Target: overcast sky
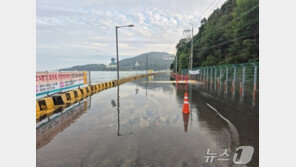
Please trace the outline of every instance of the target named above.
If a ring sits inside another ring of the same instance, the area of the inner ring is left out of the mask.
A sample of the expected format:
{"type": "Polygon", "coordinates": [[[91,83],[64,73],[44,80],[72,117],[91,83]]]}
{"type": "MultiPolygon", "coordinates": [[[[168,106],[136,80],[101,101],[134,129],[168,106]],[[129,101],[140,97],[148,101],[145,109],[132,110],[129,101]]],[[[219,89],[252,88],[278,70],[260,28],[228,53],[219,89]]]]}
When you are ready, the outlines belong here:
{"type": "Polygon", "coordinates": [[[183,30],[191,27],[190,23],[195,23],[195,28],[198,28],[198,17],[212,4],[213,4],[205,14],[206,17],[215,9],[223,4],[227,0],[37,0],[37,58],[37,71],[54,70],[75,65],[88,64],[92,63],[99,64],[101,63],[106,64],[110,62],[110,59],[116,55],[115,40],[115,25],[135,24],[134,28],[119,28],[119,51],[120,59],[131,57],[147,52],[154,51],[162,51],[174,54],[176,45],[179,39],[183,38],[183,30]]]}

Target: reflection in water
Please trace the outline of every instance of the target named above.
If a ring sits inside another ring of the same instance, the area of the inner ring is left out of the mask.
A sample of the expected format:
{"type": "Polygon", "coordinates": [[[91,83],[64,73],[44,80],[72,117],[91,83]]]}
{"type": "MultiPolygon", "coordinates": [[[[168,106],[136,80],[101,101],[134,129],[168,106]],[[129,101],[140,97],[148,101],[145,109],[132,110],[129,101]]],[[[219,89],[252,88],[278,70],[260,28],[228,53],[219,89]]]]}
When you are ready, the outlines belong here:
{"type": "Polygon", "coordinates": [[[139,91],[138,85],[137,83],[137,88],[135,89],[136,93],[136,95],[137,95],[139,91]]]}
{"type": "MultiPolygon", "coordinates": [[[[188,132],[188,124],[193,122],[193,114],[196,113],[197,115],[197,120],[196,120],[200,127],[200,130],[204,133],[211,138],[212,142],[216,143],[217,144],[222,148],[234,149],[235,147],[239,145],[239,136],[237,130],[233,124],[227,120],[226,122],[223,116],[221,117],[201,101],[202,100],[198,92],[194,90],[190,85],[188,88],[190,103],[190,114],[186,115],[187,114],[183,114],[183,118],[184,130],[186,132],[188,132]],[[191,120],[190,122],[189,120],[189,116],[191,120]]],[[[184,103],[180,101],[183,101],[185,89],[179,89],[178,93],[177,91],[177,96],[179,100],[179,103],[184,103]]]]}
{"type": "MultiPolygon", "coordinates": [[[[219,106],[219,104],[213,100],[220,101],[211,93],[207,93],[206,89],[196,87],[188,86],[188,97],[190,104],[190,114],[182,114],[185,87],[177,90],[172,84],[158,83],[145,83],[145,78],[138,81],[140,82],[135,81],[112,88],[95,95],[92,98],[92,107],[91,111],[84,115],[75,126],[69,127],[65,133],[61,133],[46,147],[38,150],[37,155],[37,162],[38,166],[232,166],[225,162],[213,164],[205,163],[204,157],[208,148],[220,154],[220,150],[228,149],[232,151],[235,144],[248,145],[254,145],[249,142],[257,128],[250,127],[253,122],[248,124],[248,120],[240,117],[241,113],[225,103],[219,106]],[[229,124],[221,116],[205,104],[210,103],[225,118],[229,120],[233,125],[229,124]],[[139,91],[135,93],[136,84],[139,84],[139,91]],[[233,131],[233,128],[237,128],[239,135],[233,131]],[[232,111],[237,114],[230,115],[228,111],[232,111]],[[129,131],[135,132],[133,135],[129,135],[129,131]],[[145,94],[145,88],[147,91],[147,97],[145,94]],[[115,98],[117,93],[117,101],[115,98]]],[[[153,79],[158,80],[168,80],[170,75],[158,75],[153,79]]],[[[213,91],[208,86],[209,92],[213,91]]],[[[220,98],[225,98],[222,93],[220,98]]],[[[216,85],[214,81],[212,85],[216,85]]]]}
{"type": "Polygon", "coordinates": [[[146,97],[148,94],[147,89],[148,81],[148,77],[146,77],[146,97]]]}
{"type": "MultiPolygon", "coordinates": [[[[235,67],[232,68],[231,76],[231,80],[229,80],[229,68],[221,69],[223,68],[214,69],[214,78],[210,71],[209,80],[213,80],[214,84],[207,83],[207,69],[202,70],[204,74],[201,76],[203,82],[202,85],[192,85],[192,88],[198,90],[203,91],[212,96],[235,106],[241,107],[245,107],[251,109],[251,111],[257,111],[257,113],[259,109],[258,100],[259,95],[257,91],[257,65],[254,68],[254,78],[252,78],[252,84],[250,84],[250,79],[246,81],[247,76],[246,73],[246,67],[241,67],[241,82],[237,83],[237,68],[235,67]],[[217,79],[216,75],[218,70],[220,71],[220,75],[217,79]],[[223,76],[226,79],[222,81],[223,76]],[[223,70],[226,73],[223,75],[223,70]],[[214,86],[214,89],[211,88],[214,86]]],[[[213,70],[208,69],[211,71],[213,70]]]]}
{"type": "MultiPolygon", "coordinates": [[[[126,134],[121,134],[120,131],[120,94],[119,91],[120,93],[119,89],[120,91],[119,87],[121,86],[117,85],[117,136],[128,135],[126,134]]],[[[129,133],[127,134],[134,134],[131,132],[129,133]]]]}
{"type": "MultiPolygon", "coordinates": [[[[198,111],[197,113],[198,123],[201,131],[202,131],[210,137],[212,141],[220,146],[220,148],[226,148],[231,151],[234,151],[238,146],[243,145],[250,145],[256,148],[254,149],[258,151],[258,125],[256,113],[258,113],[259,107],[249,102],[253,101],[252,100],[252,96],[245,96],[244,101],[246,102],[242,103],[240,102],[241,98],[237,97],[234,101],[233,98],[235,97],[233,91],[229,94],[219,94],[219,88],[217,92],[209,87],[202,85],[190,85],[188,88],[189,95],[190,100],[190,108],[196,107],[198,111]],[[214,104],[214,108],[210,105],[208,104],[214,104]]],[[[177,93],[179,103],[183,100],[184,90],[178,88],[177,93]]],[[[250,166],[256,165],[258,161],[258,152],[256,152],[254,156],[254,160],[250,166]]],[[[184,130],[186,124],[184,120],[184,130]]],[[[192,114],[193,112],[189,113],[192,114]]]]}
{"type": "Polygon", "coordinates": [[[56,135],[63,131],[73,123],[82,115],[84,114],[88,107],[91,99],[89,97],[89,100],[86,100],[78,103],[72,107],[67,110],[66,110],[61,113],[56,114],[52,115],[52,117],[45,120],[44,120],[37,125],[36,134],[36,148],[37,150],[49,143],[50,143],[51,139],[52,141],[56,135]]]}
{"type": "Polygon", "coordinates": [[[187,132],[189,119],[189,114],[187,113],[183,113],[183,121],[185,134],[187,132]]]}
{"type": "Polygon", "coordinates": [[[111,103],[112,107],[116,107],[117,105],[115,101],[116,100],[111,100],[111,103]]]}
{"type": "Polygon", "coordinates": [[[117,125],[118,129],[117,132],[117,136],[121,136],[120,131],[120,102],[119,98],[120,100],[119,93],[119,85],[117,85],[117,113],[118,121],[117,119],[118,127],[117,125]]]}

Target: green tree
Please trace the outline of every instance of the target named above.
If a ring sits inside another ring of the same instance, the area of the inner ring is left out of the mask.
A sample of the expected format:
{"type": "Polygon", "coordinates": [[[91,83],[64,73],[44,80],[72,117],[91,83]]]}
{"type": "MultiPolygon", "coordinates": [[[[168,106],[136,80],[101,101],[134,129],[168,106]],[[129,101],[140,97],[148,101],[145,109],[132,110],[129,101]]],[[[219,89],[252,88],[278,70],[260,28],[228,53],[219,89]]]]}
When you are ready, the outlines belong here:
{"type": "MultiPolygon", "coordinates": [[[[222,5],[220,9],[216,9],[209,17],[208,19],[204,18],[201,22],[198,33],[193,38],[193,67],[206,66],[252,62],[259,61],[259,0],[228,0],[222,5]]],[[[190,42],[182,38],[176,46],[177,51],[179,72],[181,68],[187,68],[189,63],[188,59],[190,54],[190,42]]],[[[174,68],[175,61],[170,67],[174,68]]]]}

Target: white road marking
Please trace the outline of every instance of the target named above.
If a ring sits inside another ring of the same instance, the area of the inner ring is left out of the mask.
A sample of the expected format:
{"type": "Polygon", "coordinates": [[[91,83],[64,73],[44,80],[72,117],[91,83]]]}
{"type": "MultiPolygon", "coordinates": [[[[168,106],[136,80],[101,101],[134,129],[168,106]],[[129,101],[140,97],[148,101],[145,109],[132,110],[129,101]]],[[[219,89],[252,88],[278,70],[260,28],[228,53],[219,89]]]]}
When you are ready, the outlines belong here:
{"type": "Polygon", "coordinates": [[[205,92],[201,92],[202,95],[207,96],[214,98],[213,96],[205,92]]]}
{"type": "Polygon", "coordinates": [[[231,124],[231,122],[220,114],[214,107],[207,103],[206,102],[207,106],[208,106],[213,110],[224,120],[228,123],[231,124]]]}
{"type": "Polygon", "coordinates": [[[227,119],[220,114],[214,107],[207,103],[206,103],[208,107],[209,107],[213,110],[224,120],[228,123],[229,128],[231,136],[232,139],[231,139],[235,144],[235,146],[239,146],[240,144],[239,138],[239,134],[237,128],[227,119]]]}

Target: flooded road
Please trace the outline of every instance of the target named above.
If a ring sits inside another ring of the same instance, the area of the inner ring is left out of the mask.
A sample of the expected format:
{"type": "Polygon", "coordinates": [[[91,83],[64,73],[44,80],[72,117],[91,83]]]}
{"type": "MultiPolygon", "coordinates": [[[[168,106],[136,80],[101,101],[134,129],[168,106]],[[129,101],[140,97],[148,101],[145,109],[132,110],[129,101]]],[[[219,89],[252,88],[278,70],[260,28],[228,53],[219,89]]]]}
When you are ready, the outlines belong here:
{"type": "Polygon", "coordinates": [[[168,83],[154,83],[145,81],[162,81],[169,80],[169,74],[160,74],[149,78],[144,78],[102,91],[91,96],[58,114],[52,116],[51,120],[44,120],[37,124],[37,167],[47,167],[58,166],[62,167],[95,166],[233,166],[233,155],[236,148],[240,146],[252,146],[256,149],[253,158],[246,166],[258,166],[259,140],[258,103],[251,103],[247,95],[243,101],[237,97],[228,97],[223,94],[221,95],[201,85],[189,85],[187,89],[189,98],[190,114],[182,114],[185,86],[168,83]],[[209,148],[210,153],[217,153],[217,158],[212,162],[207,162],[205,157],[209,148]],[[226,149],[229,156],[220,156],[226,149]],[[230,160],[217,160],[220,158],[227,158],[230,160]]]}

